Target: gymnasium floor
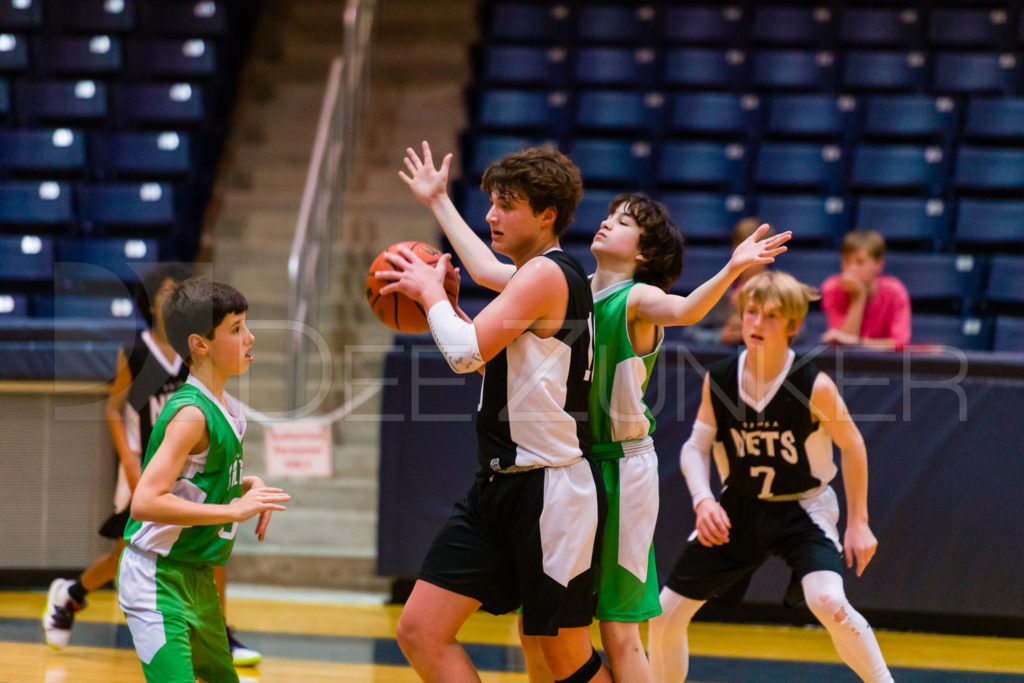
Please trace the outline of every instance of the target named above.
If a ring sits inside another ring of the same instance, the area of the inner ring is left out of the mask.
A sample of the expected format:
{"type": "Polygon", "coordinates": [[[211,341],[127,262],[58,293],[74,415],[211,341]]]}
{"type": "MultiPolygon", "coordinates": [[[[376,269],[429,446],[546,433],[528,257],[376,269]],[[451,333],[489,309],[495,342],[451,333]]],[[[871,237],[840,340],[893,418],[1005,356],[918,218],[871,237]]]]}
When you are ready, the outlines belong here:
{"type": "MultiPolygon", "coordinates": [[[[295,683],[350,682],[411,683],[418,680],[402,656],[392,635],[401,608],[379,604],[381,597],[229,585],[229,620],[246,644],[262,651],[265,659],[258,668],[238,669],[243,683],[295,683]]],[[[0,592],[0,683],[131,683],[143,680],[124,621],[111,590],[91,594],[89,607],[79,614],[70,647],[57,653],[43,643],[39,618],[44,608],[46,592],[0,592]]],[[[839,662],[823,629],[694,623],[691,633],[691,681],[856,682],[857,678],[839,662]]],[[[1024,682],[1024,640],[888,632],[882,631],[877,636],[897,681],[1024,682]]],[[[486,683],[526,682],[512,618],[477,614],[466,625],[460,635],[486,683]]]]}

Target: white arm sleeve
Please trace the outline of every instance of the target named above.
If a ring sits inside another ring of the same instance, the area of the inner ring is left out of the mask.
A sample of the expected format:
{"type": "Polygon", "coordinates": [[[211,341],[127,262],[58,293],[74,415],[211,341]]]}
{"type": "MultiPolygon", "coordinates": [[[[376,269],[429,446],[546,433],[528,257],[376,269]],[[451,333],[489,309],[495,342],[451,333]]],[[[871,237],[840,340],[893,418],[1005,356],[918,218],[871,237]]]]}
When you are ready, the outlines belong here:
{"type": "Polygon", "coordinates": [[[454,372],[462,374],[473,372],[485,364],[480,353],[476,331],[474,325],[459,318],[449,300],[445,298],[432,306],[428,313],[427,318],[434,340],[442,354],[454,372]]]}
{"type": "Polygon", "coordinates": [[[695,421],[689,439],[683,444],[680,455],[680,466],[690,492],[694,510],[703,499],[714,497],[710,485],[710,454],[715,432],[715,428],[703,422],[695,421]]]}

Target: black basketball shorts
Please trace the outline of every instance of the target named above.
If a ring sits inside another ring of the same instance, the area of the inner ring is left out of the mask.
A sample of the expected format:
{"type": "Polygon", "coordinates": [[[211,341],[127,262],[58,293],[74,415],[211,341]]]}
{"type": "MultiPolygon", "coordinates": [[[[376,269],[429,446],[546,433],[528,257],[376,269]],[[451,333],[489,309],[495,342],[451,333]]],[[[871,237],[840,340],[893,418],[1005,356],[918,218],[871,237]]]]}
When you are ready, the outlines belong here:
{"type": "Polygon", "coordinates": [[[556,635],[560,628],[589,626],[596,606],[593,565],[598,556],[606,503],[599,472],[591,462],[583,458],[572,465],[558,468],[541,468],[513,474],[499,474],[477,480],[437,535],[422,565],[419,579],[481,602],[484,610],[498,615],[522,607],[524,632],[528,635],[556,635]]]}

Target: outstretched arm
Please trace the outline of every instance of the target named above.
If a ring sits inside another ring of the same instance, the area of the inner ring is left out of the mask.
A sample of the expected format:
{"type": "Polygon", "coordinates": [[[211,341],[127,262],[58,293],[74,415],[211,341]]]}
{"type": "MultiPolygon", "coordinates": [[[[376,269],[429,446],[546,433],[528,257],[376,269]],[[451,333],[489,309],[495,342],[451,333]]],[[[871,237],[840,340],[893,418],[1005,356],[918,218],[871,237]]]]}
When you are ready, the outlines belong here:
{"type": "Polygon", "coordinates": [[[700,321],[720,299],[738,275],[751,265],[773,263],[776,256],[788,250],[784,245],[793,235],[789,230],[762,241],[758,241],[770,227],[765,223],[734,250],[729,262],[713,277],[702,284],[687,296],[671,295],[653,286],[643,287],[636,300],[635,316],[638,322],[663,326],[689,325],[700,321]]]}
{"type": "Polygon", "coordinates": [[[811,400],[811,409],[825,431],[841,450],[841,464],[847,503],[847,526],[844,538],[844,544],[847,567],[853,567],[856,559],[857,576],[861,575],[877,550],[877,540],[869,527],[867,501],[868,477],[866,447],[862,437],[833,381],[824,373],[819,373],[813,385],[811,400]]]}
{"type": "Polygon", "coordinates": [[[440,168],[435,168],[429,144],[423,140],[423,160],[411,147],[407,148],[404,162],[409,174],[399,171],[399,176],[410,188],[415,196],[432,211],[471,277],[480,285],[496,291],[502,291],[515,272],[515,266],[501,262],[465,221],[459,213],[447,192],[447,184],[450,165],[453,156],[450,152],[443,158],[440,168]]]}

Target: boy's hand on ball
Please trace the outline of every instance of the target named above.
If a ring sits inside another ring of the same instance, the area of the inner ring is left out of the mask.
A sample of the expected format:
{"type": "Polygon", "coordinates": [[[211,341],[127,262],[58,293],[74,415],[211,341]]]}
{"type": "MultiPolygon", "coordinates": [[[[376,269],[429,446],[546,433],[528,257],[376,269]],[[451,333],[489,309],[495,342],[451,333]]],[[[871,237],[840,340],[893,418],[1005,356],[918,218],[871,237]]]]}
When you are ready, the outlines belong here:
{"type": "Polygon", "coordinates": [[[405,247],[401,247],[394,253],[385,254],[385,258],[395,269],[390,271],[377,271],[376,277],[392,281],[380,289],[381,296],[394,292],[399,292],[423,304],[426,310],[445,297],[444,283],[451,258],[450,254],[443,254],[433,266],[426,264],[405,247]]]}

